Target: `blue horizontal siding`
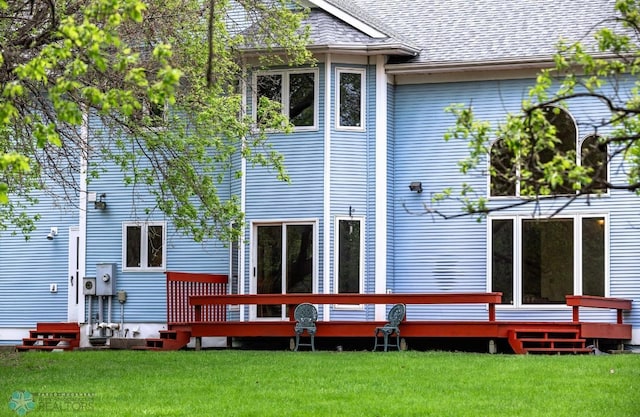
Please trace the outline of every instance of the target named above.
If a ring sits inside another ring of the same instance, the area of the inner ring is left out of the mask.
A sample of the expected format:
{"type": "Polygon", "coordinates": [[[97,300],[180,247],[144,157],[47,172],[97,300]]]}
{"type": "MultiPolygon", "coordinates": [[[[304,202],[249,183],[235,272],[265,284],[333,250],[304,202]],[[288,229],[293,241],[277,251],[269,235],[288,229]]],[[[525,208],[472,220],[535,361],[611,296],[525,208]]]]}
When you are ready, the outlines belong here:
{"type": "MultiPolygon", "coordinates": [[[[125,319],[129,322],[166,322],[166,277],[164,272],[124,272],[122,259],[123,239],[122,227],[124,222],[139,221],[165,221],[167,226],[166,235],[166,254],[165,265],[167,271],[218,273],[227,274],[229,270],[229,251],[223,244],[215,239],[201,243],[194,242],[192,237],[177,230],[165,215],[157,209],[148,214],[146,210],[155,208],[155,199],[144,185],[126,186],[124,182],[124,175],[116,165],[102,162],[100,177],[91,181],[88,188],[90,192],[106,193],[107,210],[95,210],[90,206],[87,211],[87,229],[86,276],[95,276],[96,263],[116,263],[116,289],[126,291],[128,296],[124,308],[125,319]]],[[[229,178],[217,188],[222,200],[229,198],[231,186],[229,178]]],[[[112,320],[120,316],[120,305],[115,298],[112,302],[112,320]]],[[[91,130],[90,135],[108,134],[96,121],[91,130]]],[[[140,161],[140,167],[145,165],[145,161],[140,161]]],[[[94,310],[97,305],[94,299],[94,310]]]]}
{"type": "MultiPolygon", "coordinates": [[[[283,163],[291,182],[284,182],[277,179],[275,170],[267,167],[247,165],[245,176],[245,220],[248,226],[252,221],[288,221],[318,219],[316,232],[318,236],[316,259],[318,267],[317,285],[321,290],[323,285],[323,251],[324,209],[324,127],[327,119],[324,110],[325,71],[323,64],[318,64],[318,100],[315,105],[318,115],[318,125],[316,130],[296,132],[291,134],[269,134],[268,144],[285,158],[283,163]]],[[[250,232],[247,228],[245,235],[245,258],[244,291],[249,292],[252,277],[250,265],[251,251],[250,232]]]]}
{"type": "MultiPolygon", "coordinates": [[[[334,217],[351,215],[364,219],[364,235],[366,241],[363,254],[364,260],[364,292],[373,292],[375,284],[375,223],[376,171],[376,93],[375,66],[358,66],[350,65],[349,68],[365,68],[365,125],[363,131],[348,131],[336,129],[335,122],[331,122],[331,208],[332,220],[329,226],[331,233],[330,249],[335,255],[336,235],[334,217]]],[[[372,305],[362,310],[348,311],[338,309],[331,312],[332,319],[341,320],[373,319],[372,305]]],[[[335,259],[332,254],[330,274],[326,275],[330,282],[330,291],[335,293],[335,259]]],[[[331,90],[332,114],[334,118],[337,98],[334,79],[331,90]]],[[[333,73],[335,75],[335,67],[345,67],[336,63],[333,73]]]]}
{"type": "Polygon", "coordinates": [[[33,327],[36,322],[45,320],[54,321],[65,321],[67,317],[68,263],[68,251],[69,227],[78,224],[77,212],[71,206],[65,207],[41,194],[39,204],[28,208],[29,214],[40,213],[41,219],[36,223],[37,229],[30,234],[30,239],[26,241],[22,235],[12,236],[10,232],[4,232],[0,237],[0,327],[33,327]],[[58,235],[52,240],[46,239],[51,227],[58,227],[58,235]],[[50,293],[50,284],[57,284],[57,293],[50,293]]]}
{"type": "MultiPolygon", "coordinates": [[[[533,80],[509,80],[442,84],[400,85],[395,88],[394,125],[394,209],[393,213],[394,235],[393,257],[394,292],[484,291],[487,285],[487,222],[464,217],[446,220],[435,214],[426,212],[425,207],[436,209],[447,215],[461,214],[461,204],[454,202],[431,203],[432,194],[449,187],[460,191],[463,182],[470,184],[482,197],[487,195],[487,179],[484,166],[463,178],[456,163],[468,155],[467,145],[462,141],[445,142],[443,138],[448,128],[454,125],[453,116],[444,113],[444,108],[453,103],[472,104],[477,117],[495,124],[503,120],[508,112],[517,112],[533,80]],[[410,193],[408,183],[421,180],[425,191],[421,194],[410,193]]],[[[639,258],[640,216],[637,211],[637,196],[627,192],[612,191],[610,195],[599,198],[577,200],[565,209],[565,213],[610,213],[610,295],[635,299],[633,312],[625,315],[625,321],[640,327],[640,282],[637,278],[635,260],[639,258]]],[[[499,309],[497,318],[505,320],[571,320],[571,309],[540,308],[499,309]]],[[[593,101],[581,100],[570,104],[569,111],[577,119],[580,139],[594,132],[590,124],[606,115],[606,107],[593,101]]],[[[416,318],[435,319],[465,318],[471,307],[449,306],[443,308],[419,307],[410,309],[409,314],[416,318]]],[[[584,311],[584,319],[610,322],[616,315],[608,310],[597,309],[584,311]]],[[[620,159],[612,162],[612,182],[623,182],[625,178],[620,159]]],[[[542,213],[550,214],[566,201],[543,201],[538,207],[542,213]]],[[[499,214],[532,214],[533,205],[503,211],[499,214]]],[[[520,200],[500,198],[489,203],[496,206],[520,200]]],[[[486,308],[479,308],[480,317],[486,317],[486,308]]]]}

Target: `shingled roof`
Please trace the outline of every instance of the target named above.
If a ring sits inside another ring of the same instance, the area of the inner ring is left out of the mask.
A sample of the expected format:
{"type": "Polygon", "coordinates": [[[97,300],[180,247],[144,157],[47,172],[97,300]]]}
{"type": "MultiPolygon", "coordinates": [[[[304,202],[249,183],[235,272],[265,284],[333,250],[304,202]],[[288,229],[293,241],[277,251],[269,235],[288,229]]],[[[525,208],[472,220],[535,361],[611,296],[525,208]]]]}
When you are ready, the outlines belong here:
{"type": "Polygon", "coordinates": [[[562,38],[571,41],[582,40],[589,44],[594,26],[613,15],[615,0],[374,0],[326,0],[319,2],[339,9],[355,19],[372,27],[387,36],[375,38],[364,33],[321,8],[313,8],[309,20],[312,25],[312,38],[315,46],[326,46],[371,49],[382,45],[395,46],[404,56],[391,61],[401,65],[426,66],[478,65],[482,64],[548,60],[554,52],[558,40],[562,38]]]}
{"type": "MultiPolygon", "coordinates": [[[[386,28],[382,28],[383,37],[374,37],[367,34],[323,10],[316,8],[311,10],[310,16],[306,20],[304,24],[308,24],[311,30],[311,38],[313,42],[309,49],[317,50],[325,48],[333,50],[349,50],[353,53],[385,52],[391,55],[401,55],[416,56],[421,50],[410,42],[395,35],[390,35],[391,31],[386,28]]],[[[373,26],[380,31],[381,25],[373,26]]]]}

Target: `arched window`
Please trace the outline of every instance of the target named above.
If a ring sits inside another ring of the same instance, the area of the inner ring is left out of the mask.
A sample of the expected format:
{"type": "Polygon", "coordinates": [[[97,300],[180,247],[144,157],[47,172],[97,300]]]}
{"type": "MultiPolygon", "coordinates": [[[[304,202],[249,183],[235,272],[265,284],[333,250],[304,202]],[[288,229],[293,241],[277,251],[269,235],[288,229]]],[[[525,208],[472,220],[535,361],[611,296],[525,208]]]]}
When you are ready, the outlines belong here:
{"type": "MultiPolygon", "coordinates": [[[[538,164],[532,163],[529,168],[532,172],[532,180],[538,182],[543,182],[544,178],[544,171],[540,168],[542,164],[546,164],[552,161],[556,154],[566,155],[572,152],[575,156],[577,139],[577,128],[574,120],[568,112],[558,107],[552,106],[548,106],[543,109],[546,118],[549,124],[555,127],[556,131],[556,137],[560,141],[556,143],[554,148],[545,147],[538,155],[539,157],[538,164]]],[[[569,179],[565,177],[562,185],[557,186],[553,193],[556,194],[569,194],[574,192],[569,179]]]]}
{"type": "Polygon", "coordinates": [[[592,169],[592,186],[590,190],[598,192],[602,192],[606,191],[606,184],[608,181],[607,159],[608,155],[606,143],[603,142],[603,138],[597,135],[593,134],[586,137],[583,141],[581,147],[581,165],[592,169]]]}
{"type": "MultiPolygon", "coordinates": [[[[552,148],[546,147],[539,151],[535,151],[537,144],[531,143],[532,150],[526,158],[518,158],[506,145],[503,139],[498,139],[492,146],[490,156],[490,196],[512,196],[521,195],[521,190],[532,190],[536,193],[544,181],[545,174],[543,165],[552,161],[557,154],[576,155],[577,131],[577,126],[572,116],[564,109],[554,106],[548,106],[542,109],[548,123],[555,127],[555,135],[558,140],[552,148]],[[531,173],[525,177],[516,175],[521,167],[515,165],[516,159],[520,159],[520,165],[526,167],[526,171],[531,173]],[[520,184],[515,183],[520,176],[520,184]]],[[[564,178],[563,184],[556,187],[553,192],[557,194],[569,194],[574,192],[571,184],[568,178],[564,178]]]]}

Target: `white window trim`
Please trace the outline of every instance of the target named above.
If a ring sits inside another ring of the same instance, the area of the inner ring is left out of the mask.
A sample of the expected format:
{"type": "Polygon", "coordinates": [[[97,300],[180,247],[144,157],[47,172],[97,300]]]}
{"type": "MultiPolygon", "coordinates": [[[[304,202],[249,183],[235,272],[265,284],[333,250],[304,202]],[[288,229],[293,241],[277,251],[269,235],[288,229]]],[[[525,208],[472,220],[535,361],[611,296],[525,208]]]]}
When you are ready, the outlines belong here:
{"type": "MultiPolygon", "coordinates": [[[[529,215],[497,215],[488,217],[487,226],[487,277],[486,286],[487,292],[492,292],[492,220],[510,220],[514,221],[513,240],[514,251],[513,258],[513,297],[514,301],[512,305],[502,304],[496,304],[498,309],[510,310],[514,309],[525,310],[566,310],[571,308],[563,304],[523,304],[522,299],[522,220],[533,218],[529,215]]],[[[605,222],[604,229],[605,246],[604,261],[605,266],[604,277],[604,297],[610,297],[610,214],[606,212],[587,212],[583,213],[566,213],[557,215],[552,219],[573,219],[574,224],[574,270],[573,295],[582,295],[582,263],[577,260],[582,260],[582,230],[581,224],[582,218],[603,217],[605,222]],[[576,223],[581,227],[575,227],[576,223]]],[[[549,217],[536,217],[543,220],[549,217]]]]}
{"type": "Polygon", "coordinates": [[[252,87],[253,91],[252,98],[252,115],[254,122],[257,122],[257,80],[259,76],[282,75],[282,87],[281,94],[282,100],[281,105],[283,114],[289,117],[289,103],[290,97],[289,84],[289,77],[291,74],[310,73],[314,73],[314,105],[313,126],[293,126],[295,132],[314,131],[318,130],[319,122],[319,72],[318,68],[305,68],[301,69],[265,71],[254,72],[252,79],[252,87]]]}
{"type": "Polygon", "coordinates": [[[365,107],[366,99],[366,69],[362,68],[352,68],[336,67],[335,84],[335,126],[336,130],[363,132],[367,129],[365,123],[366,119],[365,107]],[[341,118],[340,109],[340,75],[344,73],[353,73],[361,75],[361,83],[360,122],[360,126],[342,126],[340,123],[341,118]]]}
{"type": "MultiPolygon", "coordinates": [[[[364,294],[364,288],[365,248],[365,218],[361,216],[336,216],[334,223],[334,267],[333,290],[333,294],[338,294],[339,282],[338,283],[339,275],[339,222],[343,220],[354,220],[360,222],[360,247],[359,290],[358,294],[364,294]]],[[[336,310],[364,310],[364,304],[334,304],[333,307],[336,310]]]]}
{"type": "MultiPolygon", "coordinates": [[[[162,132],[167,130],[167,126],[165,125],[169,119],[169,106],[167,102],[165,102],[162,107],[162,115],[161,117],[163,125],[152,125],[148,127],[149,131],[154,132],[162,132]]],[[[141,117],[149,116],[150,118],[154,117],[148,103],[143,102],[141,111],[141,117]]]]}
{"type": "Polygon", "coordinates": [[[167,260],[166,256],[167,242],[166,238],[167,234],[167,226],[165,221],[131,221],[122,223],[122,272],[162,272],[166,271],[167,260]],[[162,244],[163,242],[162,255],[163,263],[161,267],[151,267],[141,266],[147,264],[147,245],[148,227],[150,226],[162,226],[162,244]],[[127,245],[126,236],[126,228],[130,226],[137,226],[141,227],[141,238],[140,258],[141,267],[126,267],[126,254],[127,245]]]}

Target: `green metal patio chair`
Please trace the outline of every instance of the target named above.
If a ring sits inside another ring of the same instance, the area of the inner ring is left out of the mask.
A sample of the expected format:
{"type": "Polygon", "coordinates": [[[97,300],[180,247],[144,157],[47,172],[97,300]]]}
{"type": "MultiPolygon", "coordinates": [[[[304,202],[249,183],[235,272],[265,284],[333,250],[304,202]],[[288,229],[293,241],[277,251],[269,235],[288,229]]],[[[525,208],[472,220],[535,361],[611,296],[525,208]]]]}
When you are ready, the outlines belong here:
{"type": "Polygon", "coordinates": [[[399,326],[405,315],[406,311],[406,306],[403,304],[395,304],[390,310],[388,314],[388,323],[381,327],[377,327],[375,330],[375,342],[373,350],[376,351],[379,345],[380,334],[382,334],[384,351],[388,351],[389,341],[389,337],[394,334],[396,335],[396,342],[395,347],[400,351],[400,331],[399,326]]]}
{"type": "Polygon", "coordinates": [[[297,305],[294,311],[294,317],[296,321],[295,328],[295,333],[296,337],[295,342],[295,347],[294,351],[297,351],[300,346],[310,346],[313,352],[315,350],[314,339],[316,331],[316,323],[318,315],[317,309],[313,304],[307,303],[303,303],[298,305],[297,305]],[[310,343],[300,343],[300,337],[304,332],[306,330],[310,338],[310,343]]]}

